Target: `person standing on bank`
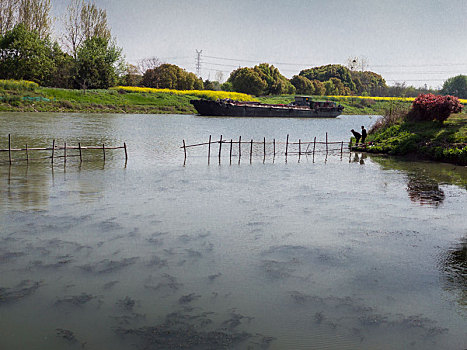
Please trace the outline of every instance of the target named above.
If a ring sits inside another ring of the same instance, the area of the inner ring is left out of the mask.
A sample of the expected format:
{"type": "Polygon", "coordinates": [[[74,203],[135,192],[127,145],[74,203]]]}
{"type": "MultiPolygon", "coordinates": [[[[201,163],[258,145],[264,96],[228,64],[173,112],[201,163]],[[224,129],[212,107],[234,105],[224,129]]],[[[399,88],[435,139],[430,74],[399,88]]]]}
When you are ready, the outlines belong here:
{"type": "Polygon", "coordinates": [[[354,136],[356,140],[356,145],[358,144],[361,137],[361,134],[357,132],[353,129],[351,129],[351,131],[354,136]]]}
{"type": "Polygon", "coordinates": [[[361,126],[362,132],[361,131],[362,141],[363,145],[365,142],[366,136],[367,138],[367,132],[365,128],[363,127],[365,126],[361,126]]]}

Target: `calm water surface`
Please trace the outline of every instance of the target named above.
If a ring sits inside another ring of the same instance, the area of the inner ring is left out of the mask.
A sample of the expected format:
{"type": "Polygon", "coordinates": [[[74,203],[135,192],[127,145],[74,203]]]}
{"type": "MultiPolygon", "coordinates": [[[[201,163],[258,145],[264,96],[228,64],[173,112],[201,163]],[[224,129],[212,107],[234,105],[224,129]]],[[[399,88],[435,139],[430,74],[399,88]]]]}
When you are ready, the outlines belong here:
{"type": "Polygon", "coordinates": [[[0,148],[6,148],[8,132],[12,135],[13,147],[51,146],[52,140],[69,145],[128,145],[129,159],[126,165],[122,150],[108,151],[104,163],[100,151],[85,151],[83,164],[76,158],[56,159],[52,167],[49,161],[16,162],[9,167],[7,153],[0,154],[0,349],[362,349],[463,349],[467,347],[467,216],[467,168],[452,165],[402,161],[390,158],[344,153],[341,158],[340,147],[311,156],[283,155],[285,138],[324,141],[326,131],[330,141],[348,141],[351,128],[369,127],[377,117],[345,116],[335,119],[284,119],[216,118],[168,115],[0,114],[0,148]],[[190,148],[185,166],[181,140],[189,144],[207,141],[210,134],[216,139],[277,139],[277,157],[273,157],[270,143],[264,158],[263,145],[255,145],[250,164],[249,145],[244,145],[240,162],[236,146],[230,163],[229,145],[224,145],[220,165],[217,144],[208,165],[206,148],[190,148]]]}

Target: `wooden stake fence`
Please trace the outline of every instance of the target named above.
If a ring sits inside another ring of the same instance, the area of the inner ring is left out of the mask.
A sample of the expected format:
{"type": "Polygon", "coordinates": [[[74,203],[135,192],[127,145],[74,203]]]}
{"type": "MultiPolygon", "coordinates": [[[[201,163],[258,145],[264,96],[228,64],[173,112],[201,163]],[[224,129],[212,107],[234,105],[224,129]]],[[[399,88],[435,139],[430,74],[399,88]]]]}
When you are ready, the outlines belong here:
{"type": "Polygon", "coordinates": [[[55,140],[52,141],[52,147],[28,147],[27,143],[24,148],[12,148],[11,136],[9,133],[8,138],[8,149],[0,149],[0,152],[8,152],[9,158],[9,164],[12,164],[13,161],[26,160],[26,163],[33,159],[28,156],[31,151],[51,151],[51,155],[46,157],[36,158],[37,159],[50,159],[53,164],[55,158],[63,158],[65,164],[68,157],[79,157],[81,162],[83,161],[82,154],[82,150],[102,150],[103,154],[103,159],[105,162],[106,156],[106,150],[124,149],[125,155],[125,161],[128,161],[128,156],[126,142],[123,146],[113,147],[106,147],[104,143],[102,146],[81,146],[81,143],[78,143],[78,146],[69,146],[65,141],[63,146],[57,146],[55,140]],[[25,152],[26,156],[26,159],[12,159],[12,152],[25,152]],[[80,154],[72,155],[67,152],[71,150],[78,150],[80,154]],[[63,156],[56,156],[55,151],[63,150],[63,156]]]}
{"type": "MultiPolygon", "coordinates": [[[[188,145],[187,145],[184,139],[182,147],[184,150],[185,161],[188,154],[188,148],[198,147],[208,145],[208,164],[210,163],[211,151],[211,144],[219,144],[218,153],[219,163],[221,162],[222,154],[222,144],[226,143],[230,144],[229,155],[230,164],[232,163],[233,149],[233,144],[238,144],[238,153],[239,163],[242,156],[242,144],[249,144],[249,156],[251,163],[254,151],[253,149],[255,144],[262,146],[262,150],[263,160],[265,160],[267,153],[267,143],[273,147],[272,156],[275,157],[277,153],[276,144],[282,144],[274,139],[270,142],[266,142],[265,136],[262,141],[255,141],[251,138],[250,141],[242,141],[242,137],[239,136],[238,141],[223,139],[222,134],[218,141],[212,141],[212,135],[209,135],[209,141],[188,145]]],[[[325,135],[325,141],[317,141],[317,137],[314,137],[313,141],[303,141],[300,139],[296,142],[291,142],[287,133],[286,140],[283,144],[285,145],[285,152],[284,152],[286,159],[289,154],[298,154],[299,160],[302,155],[311,155],[315,156],[315,153],[320,152],[317,148],[317,145],[323,145],[325,150],[320,150],[327,154],[331,151],[338,151],[342,157],[344,150],[344,141],[329,141],[328,136],[328,132],[325,135]],[[298,146],[298,152],[289,150],[293,146],[298,146]],[[329,148],[334,145],[338,145],[338,148],[329,148]],[[302,147],[306,145],[306,151],[302,147]],[[312,150],[309,149],[312,144],[313,146],[312,150]]]]}

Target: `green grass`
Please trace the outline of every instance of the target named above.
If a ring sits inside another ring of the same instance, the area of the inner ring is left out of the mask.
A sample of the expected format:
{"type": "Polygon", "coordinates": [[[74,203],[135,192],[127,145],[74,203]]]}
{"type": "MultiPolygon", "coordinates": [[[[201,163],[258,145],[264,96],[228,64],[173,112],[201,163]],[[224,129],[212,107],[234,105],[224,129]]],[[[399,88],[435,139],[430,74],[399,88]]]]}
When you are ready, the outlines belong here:
{"type": "Polygon", "coordinates": [[[177,95],[165,93],[123,93],[113,90],[87,90],[85,94],[82,90],[47,88],[38,87],[34,91],[22,92],[0,89],[0,111],[15,111],[86,112],[134,113],[149,113],[158,114],[163,113],[186,114],[191,114],[196,112],[189,100],[198,98],[190,95],[177,95]],[[50,102],[42,101],[28,101],[22,98],[25,97],[39,97],[50,99],[50,102]]]}
{"type": "Polygon", "coordinates": [[[408,122],[400,118],[384,126],[369,134],[367,140],[371,145],[360,149],[368,152],[377,153],[385,153],[393,155],[404,155],[415,154],[433,160],[453,163],[463,165],[467,165],[467,114],[465,113],[451,115],[448,120],[443,123],[427,121],[428,122],[408,122]]]}

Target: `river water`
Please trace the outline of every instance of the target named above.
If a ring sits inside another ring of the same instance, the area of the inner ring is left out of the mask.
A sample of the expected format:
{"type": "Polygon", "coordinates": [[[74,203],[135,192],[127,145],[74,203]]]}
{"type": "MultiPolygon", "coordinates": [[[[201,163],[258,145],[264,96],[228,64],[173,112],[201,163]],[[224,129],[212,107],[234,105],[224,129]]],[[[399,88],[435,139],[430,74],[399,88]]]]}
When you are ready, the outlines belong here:
{"type": "MultiPolygon", "coordinates": [[[[12,134],[12,147],[50,147],[54,138],[59,145],[89,145],[128,146],[128,163],[122,149],[107,151],[105,163],[101,151],[83,151],[83,163],[76,156],[65,159],[18,161],[8,164],[8,152],[0,152],[0,349],[442,349],[463,349],[467,347],[467,247],[467,168],[451,165],[401,160],[340,151],[340,145],[333,145],[326,153],[320,144],[315,155],[284,154],[286,135],[293,141],[325,140],[326,131],[330,141],[348,141],[351,128],[369,127],[377,116],[344,116],[334,119],[207,118],[196,116],[160,115],[31,114],[5,113],[0,114],[0,148],[8,148],[8,133],[12,134]],[[244,144],[239,162],[237,143],[230,161],[230,145],[224,143],[219,163],[218,144],[212,146],[209,165],[206,146],[189,148],[186,160],[180,145],[206,142],[210,134],[215,138],[267,141],[265,156],[262,144],[255,144],[250,158],[250,144],[244,144]],[[276,156],[272,157],[272,139],[276,139],[276,156]]],[[[30,151],[29,158],[51,155],[30,151]]],[[[24,158],[26,154],[13,151],[13,158],[24,158]]],[[[298,150],[294,144],[288,152],[298,150]]]]}

